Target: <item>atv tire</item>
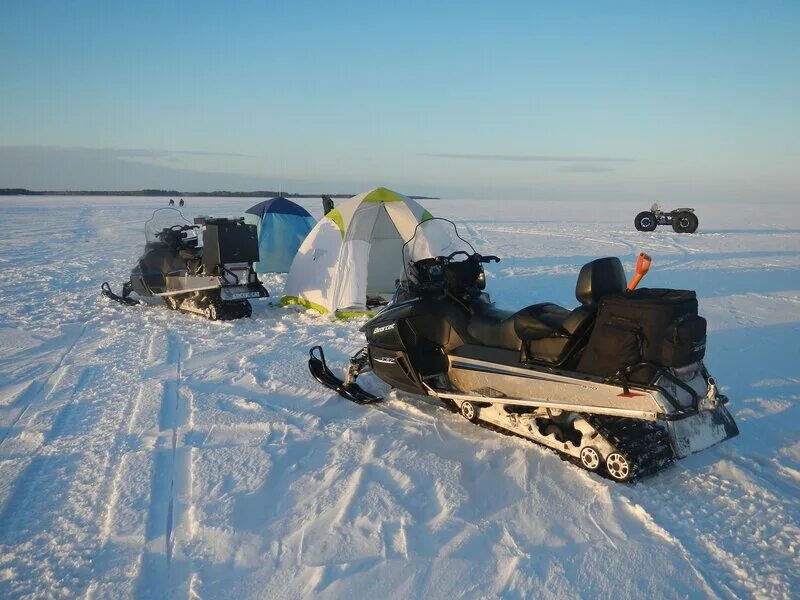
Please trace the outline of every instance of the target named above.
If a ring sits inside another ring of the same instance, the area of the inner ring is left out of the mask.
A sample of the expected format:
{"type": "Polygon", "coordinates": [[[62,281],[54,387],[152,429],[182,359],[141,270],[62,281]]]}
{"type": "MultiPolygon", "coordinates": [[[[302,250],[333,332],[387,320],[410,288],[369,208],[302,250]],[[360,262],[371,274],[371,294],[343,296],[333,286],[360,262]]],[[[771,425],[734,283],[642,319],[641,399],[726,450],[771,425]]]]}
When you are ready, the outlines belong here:
{"type": "Polygon", "coordinates": [[[674,215],[672,222],[673,230],[677,233],[691,233],[696,230],[698,223],[697,217],[692,213],[685,212],[674,215]]]}
{"type": "Polygon", "coordinates": [[[690,220],[690,227],[687,231],[687,233],[694,233],[697,229],[699,225],[699,220],[697,216],[693,213],[688,213],[690,220]]]}
{"type": "Polygon", "coordinates": [[[634,221],[634,224],[637,230],[642,231],[652,231],[656,229],[657,223],[656,217],[654,213],[649,211],[643,211],[637,215],[634,221]]]}

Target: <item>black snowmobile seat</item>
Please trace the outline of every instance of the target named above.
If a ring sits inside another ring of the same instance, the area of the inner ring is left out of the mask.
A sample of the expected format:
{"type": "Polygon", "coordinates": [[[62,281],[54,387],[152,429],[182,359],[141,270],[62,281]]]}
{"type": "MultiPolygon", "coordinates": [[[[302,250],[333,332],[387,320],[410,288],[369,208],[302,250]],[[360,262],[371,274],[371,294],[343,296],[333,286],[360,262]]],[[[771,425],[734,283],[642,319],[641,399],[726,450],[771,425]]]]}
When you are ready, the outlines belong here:
{"type": "Polygon", "coordinates": [[[595,260],[583,266],[577,280],[575,294],[581,305],[573,311],[551,303],[533,305],[521,310],[514,316],[515,332],[522,343],[523,359],[550,364],[561,364],[584,338],[593,321],[599,299],[607,295],[621,293],[625,290],[627,283],[623,267],[618,258],[610,257],[595,260]]]}
{"type": "Polygon", "coordinates": [[[473,313],[468,321],[467,332],[481,345],[518,351],[521,347],[521,341],[516,332],[515,321],[516,313],[499,309],[488,303],[480,302],[473,305],[473,313]]]}
{"type": "Polygon", "coordinates": [[[561,337],[568,337],[576,332],[584,321],[593,314],[594,310],[593,306],[581,306],[571,311],[558,305],[550,303],[544,303],[521,309],[515,316],[515,330],[521,340],[540,340],[557,335],[561,337]]]}

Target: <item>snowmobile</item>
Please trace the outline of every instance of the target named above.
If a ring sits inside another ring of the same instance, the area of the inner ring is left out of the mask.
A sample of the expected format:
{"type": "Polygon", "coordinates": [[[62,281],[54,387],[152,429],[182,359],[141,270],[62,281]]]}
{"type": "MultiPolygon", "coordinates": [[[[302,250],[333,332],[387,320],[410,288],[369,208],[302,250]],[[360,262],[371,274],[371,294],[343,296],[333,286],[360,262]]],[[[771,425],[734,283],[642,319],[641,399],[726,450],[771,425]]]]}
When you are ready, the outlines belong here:
{"type": "Polygon", "coordinates": [[[145,224],[145,250],[132,270],[129,280],[123,284],[121,295],[115,294],[106,281],[101,287],[103,295],[113,300],[130,305],[139,304],[140,300],[131,296],[133,292],[141,298],[162,298],[168,308],[201,315],[210,320],[228,320],[251,316],[252,307],[248,299],[268,297],[268,293],[253,270],[253,263],[259,260],[258,239],[255,225],[246,225],[242,219],[199,217],[192,224],[176,208],[162,208],[156,210],[145,224]]]}
{"type": "Polygon", "coordinates": [[[694,233],[697,229],[699,225],[699,220],[695,213],[693,208],[680,208],[667,212],[663,211],[658,203],[654,203],[649,210],[638,213],[634,220],[634,224],[637,230],[642,231],[654,231],[658,225],[671,225],[674,231],[678,233],[694,233]]]}
{"type": "Polygon", "coordinates": [[[580,466],[619,481],[634,480],[662,470],[676,460],[737,435],[738,428],[726,407],[728,400],[704,365],[706,321],[698,315],[695,292],[683,290],[635,288],[649,267],[649,257],[640,254],[636,277],[628,284],[621,261],[615,257],[595,259],[582,267],[575,290],[580,306],[571,310],[548,302],[513,311],[499,310],[486,293],[484,263],[500,262],[497,256],[482,256],[458,235],[454,223],[436,218],[419,225],[412,238],[403,248],[404,272],[393,301],[361,328],[368,344],[351,358],[342,380],[329,369],[321,346],[311,348],[308,366],[316,380],[356,403],[369,404],[382,399],[360,387],[356,379],[370,371],[393,388],[442,400],[468,420],[522,436],[554,450],[580,466]]]}

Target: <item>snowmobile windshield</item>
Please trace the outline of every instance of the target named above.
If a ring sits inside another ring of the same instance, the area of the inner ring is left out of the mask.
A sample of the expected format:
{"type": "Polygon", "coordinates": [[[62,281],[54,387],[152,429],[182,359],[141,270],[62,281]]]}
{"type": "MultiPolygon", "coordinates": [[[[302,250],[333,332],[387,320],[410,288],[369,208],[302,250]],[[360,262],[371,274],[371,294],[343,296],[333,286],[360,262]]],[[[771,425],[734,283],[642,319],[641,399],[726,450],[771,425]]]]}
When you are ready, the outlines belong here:
{"type": "Polygon", "coordinates": [[[155,210],[151,218],[145,224],[145,236],[147,244],[155,244],[166,243],[166,240],[162,239],[162,234],[165,229],[169,229],[175,226],[192,226],[191,222],[187,220],[179,210],[167,207],[155,210]]]}
{"type": "Polygon", "coordinates": [[[402,252],[403,256],[404,275],[408,276],[408,268],[410,264],[428,258],[445,257],[458,253],[452,260],[461,262],[476,252],[472,245],[459,235],[456,226],[452,221],[442,218],[432,218],[417,225],[414,234],[410,240],[404,244],[402,252]]]}

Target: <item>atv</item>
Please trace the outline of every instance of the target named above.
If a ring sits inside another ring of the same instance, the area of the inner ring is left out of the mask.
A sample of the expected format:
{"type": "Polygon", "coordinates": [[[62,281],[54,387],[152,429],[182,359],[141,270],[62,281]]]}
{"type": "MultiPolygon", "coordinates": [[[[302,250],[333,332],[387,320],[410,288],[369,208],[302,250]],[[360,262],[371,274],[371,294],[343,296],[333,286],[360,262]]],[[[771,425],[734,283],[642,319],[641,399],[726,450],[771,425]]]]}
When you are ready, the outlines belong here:
{"type": "Polygon", "coordinates": [[[699,221],[692,208],[680,208],[667,212],[662,211],[657,203],[652,205],[651,210],[641,212],[635,217],[634,224],[637,230],[642,231],[654,231],[658,225],[671,225],[674,231],[678,233],[693,233],[698,229],[699,221]]]}
{"type": "Polygon", "coordinates": [[[101,287],[104,296],[126,305],[135,305],[145,298],[161,298],[168,308],[201,315],[210,320],[228,320],[251,316],[252,307],[248,299],[268,297],[268,293],[256,275],[252,265],[259,260],[258,240],[255,226],[245,224],[243,218],[234,219],[199,217],[192,224],[175,208],[156,209],[145,225],[145,245],[144,252],[132,269],[129,280],[122,285],[122,295],[115,294],[106,281],[101,287]],[[133,292],[140,298],[132,297],[133,292]]]}
{"type": "Polygon", "coordinates": [[[458,234],[454,224],[444,219],[432,219],[417,226],[413,237],[403,248],[404,272],[393,301],[362,327],[367,344],[352,357],[342,379],[329,370],[322,347],[311,348],[308,365],[314,379],[360,405],[378,402],[382,399],[361,387],[356,379],[370,372],[392,387],[413,394],[438,398],[471,422],[489,425],[540,443],[590,471],[597,471],[616,481],[628,481],[655,473],[681,458],[739,434],[726,405],[728,401],[705,366],[706,321],[698,315],[695,292],[685,290],[635,288],[651,262],[645,254],[640,255],[636,276],[628,285],[621,261],[615,257],[596,259],[581,268],[576,287],[577,308],[569,309],[550,303],[536,304],[514,312],[497,308],[486,293],[484,264],[499,262],[498,256],[481,256],[458,234]]]}

